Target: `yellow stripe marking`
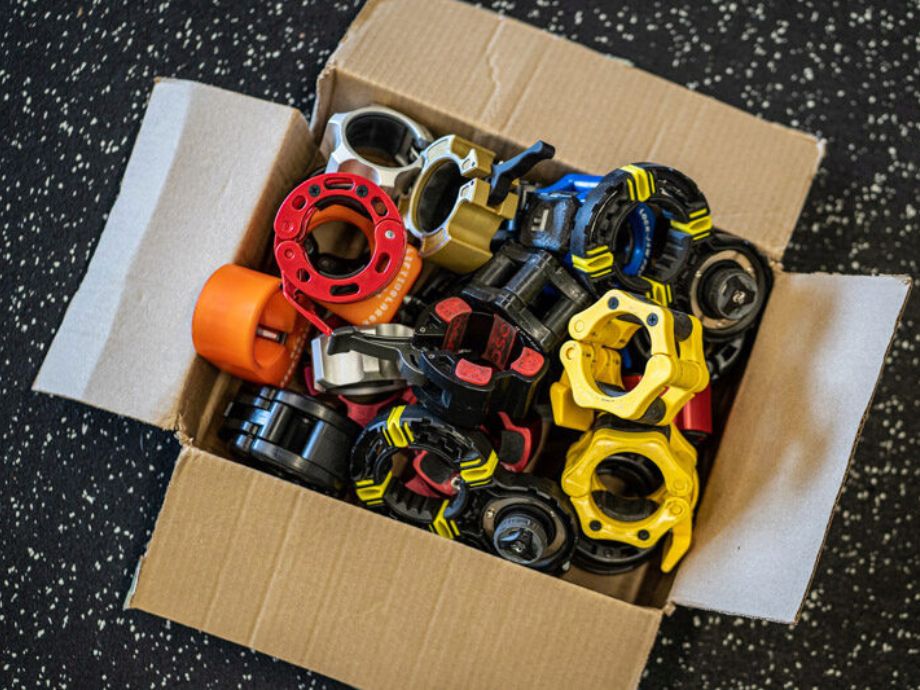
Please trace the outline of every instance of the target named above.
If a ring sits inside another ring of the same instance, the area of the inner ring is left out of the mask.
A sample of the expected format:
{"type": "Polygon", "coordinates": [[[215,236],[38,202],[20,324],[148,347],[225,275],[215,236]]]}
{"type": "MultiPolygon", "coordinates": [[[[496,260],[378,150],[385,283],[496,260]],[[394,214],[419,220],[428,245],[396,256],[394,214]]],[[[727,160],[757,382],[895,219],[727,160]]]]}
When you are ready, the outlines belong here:
{"type": "Polygon", "coordinates": [[[635,165],[627,165],[620,168],[630,176],[627,181],[630,199],[634,201],[644,201],[650,196],[654,188],[654,183],[652,174],[648,171],[635,165]]]}
{"type": "Polygon", "coordinates": [[[704,233],[711,231],[713,225],[711,215],[707,214],[694,219],[686,223],[674,220],[671,221],[671,227],[675,229],[686,233],[696,237],[700,236],[704,233]]]}
{"type": "MultiPolygon", "coordinates": [[[[471,460],[461,464],[460,478],[470,485],[474,485],[488,482],[491,478],[498,463],[498,457],[494,450],[493,450],[484,464],[475,467],[465,466],[470,464],[471,460]]],[[[478,458],[477,463],[481,463],[481,458],[478,458]]]]}
{"type": "Polygon", "coordinates": [[[444,514],[450,502],[445,500],[442,504],[438,512],[429,527],[431,531],[444,538],[453,539],[455,535],[459,535],[459,529],[455,522],[446,518],[444,514]]]}
{"type": "Polygon", "coordinates": [[[670,304],[672,295],[670,286],[648,278],[644,278],[650,284],[650,290],[646,292],[646,297],[658,304],[663,306],[667,306],[670,304]]]}
{"type": "Polygon", "coordinates": [[[584,273],[593,274],[611,268],[614,262],[613,254],[604,246],[604,252],[590,257],[586,257],[572,256],[572,263],[574,268],[584,273]]]}
{"type": "Polygon", "coordinates": [[[388,416],[385,427],[384,433],[389,445],[397,447],[405,447],[409,445],[411,437],[411,431],[408,438],[400,424],[400,418],[406,406],[404,405],[393,408],[388,416]]]}
{"type": "Polygon", "coordinates": [[[355,488],[358,499],[369,505],[378,505],[382,503],[385,492],[392,478],[392,472],[388,472],[383,481],[378,484],[373,484],[373,480],[364,480],[355,483],[357,487],[361,484],[361,488],[355,488]]]}

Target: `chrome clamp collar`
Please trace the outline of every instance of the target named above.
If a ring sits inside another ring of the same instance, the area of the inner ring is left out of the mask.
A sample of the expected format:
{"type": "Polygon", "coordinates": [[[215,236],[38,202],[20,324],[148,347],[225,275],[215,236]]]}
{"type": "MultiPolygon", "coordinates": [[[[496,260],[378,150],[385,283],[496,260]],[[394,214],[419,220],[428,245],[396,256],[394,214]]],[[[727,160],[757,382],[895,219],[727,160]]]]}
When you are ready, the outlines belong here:
{"type": "MultiPolygon", "coordinates": [[[[406,387],[407,383],[399,372],[398,362],[382,359],[355,351],[346,351],[334,354],[328,354],[329,336],[324,334],[316,337],[311,341],[312,366],[315,386],[319,391],[348,396],[362,396],[398,390],[406,387]]],[[[407,338],[413,336],[413,328],[404,325],[393,323],[385,323],[370,327],[363,327],[357,330],[378,336],[407,338]]]]}
{"type": "Polygon", "coordinates": [[[420,153],[432,140],[432,134],[423,126],[399,112],[382,106],[370,106],[335,114],[328,121],[320,148],[322,155],[327,158],[326,173],[346,172],[369,178],[393,198],[406,194],[421,169],[420,153]]]}

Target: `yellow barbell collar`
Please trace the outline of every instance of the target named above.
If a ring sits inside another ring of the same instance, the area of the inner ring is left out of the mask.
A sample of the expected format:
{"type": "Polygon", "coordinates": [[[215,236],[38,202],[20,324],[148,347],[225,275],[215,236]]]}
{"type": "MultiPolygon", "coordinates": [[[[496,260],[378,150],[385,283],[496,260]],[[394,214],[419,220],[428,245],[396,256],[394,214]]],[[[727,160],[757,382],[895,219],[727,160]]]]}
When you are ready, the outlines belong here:
{"type": "Polygon", "coordinates": [[[677,329],[677,318],[671,310],[621,290],[611,290],[589,308],[573,316],[568,324],[571,339],[562,345],[560,353],[565,375],[553,396],[554,414],[558,423],[567,418],[583,423],[586,416],[564,408],[567,404],[607,412],[623,419],[662,425],[670,424],[677,413],[690,398],[708,385],[709,375],[704,356],[701,325],[696,317],[680,314],[681,329],[677,329]],[[606,383],[621,387],[619,370],[619,357],[614,351],[624,348],[640,327],[648,331],[651,353],[640,381],[632,390],[619,393],[605,392],[597,383],[606,383]],[[689,333],[678,333],[689,323],[689,333]]]}
{"type": "Polygon", "coordinates": [[[669,572],[689,548],[692,536],[692,515],[699,493],[699,482],[696,470],[696,451],[672,424],[667,434],[663,428],[627,429],[602,428],[587,432],[569,449],[561,481],[562,488],[570,498],[578,516],[583,533],[591,539],[617,541],[644,548],[654,545],[665,535],[669,535],[664,550],[661,567],[664,572],[669,572]],[[663,486],[647,497],[659,506],[651,515],[636,521],[618,520],[605,513],[597,504],[593,496],[594,492],[607,490],[597,475],[597,467],[610,456],[631,452],[649,459],[662,472],[663,486]]]}

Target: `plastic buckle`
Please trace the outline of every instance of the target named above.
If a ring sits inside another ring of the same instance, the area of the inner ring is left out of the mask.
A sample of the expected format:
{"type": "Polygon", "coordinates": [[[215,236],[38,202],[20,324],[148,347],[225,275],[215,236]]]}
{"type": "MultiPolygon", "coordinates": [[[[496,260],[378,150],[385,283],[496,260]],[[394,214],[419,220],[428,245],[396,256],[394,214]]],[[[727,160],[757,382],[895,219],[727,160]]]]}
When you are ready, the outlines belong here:
{"type": "Polygon", "coordinates": [[[458,513],[467,496],[460,486],[473,487],[488,484],[498,464],[498,457],[485,435],[477,431],[459,430],[422,407],[399,405],[383,412],[367,425],[355,443],[352,453],[352,478],[357,498],[366,506],[412,523],[428,527],[433,532],[452,539],[460,534],[455,521],[444,517],[444,511],[453,503],[453,513],[458,513]],[[452,497],[425,495],[412,486],[407,486],[415,474],[414,463],[396,462],[398,456],[408,454],[413,456],[424,451],[428,452],[430,462],[438,464],[456,490],[456,495],[452,497]]]}
{"type": "Polygon", "coordinates": [[[315,176],[298,185],[281,204],[274,222],[275,235],[274,254],[282,276],[285,296],[308,318],[324,332],[330,331],[316,314],[313,302],[331,308],[335,305],[363,302],[384,290],[399,274],[407,253],[406,233],[396,205],[377,185],[362,177],[346,173],[329,173],[315,176]],[[331,271],[323,269],[313,260],[318,251],[313,233],[320,226],[332,222],[351,224],[364,234],[371,255],[358,270],[331,271]]]}
{"type": "Polygon", "coordinates": [[[606,175],[587,195],[575,216],[570,243],[573,267],[585,285],[595,294],[618,287],[645,294],[666,306],[671,301],[655,286],[669,284],[684,268],[688,260],[692,243],[707,236],[713,227],[707,201],[694,182],[684,174],[670,167],[648,163],[640,163],[619,168],[606,175]],[[657,228],[667,223],[667,230],[663,233],[657,228]]]}
{"type": "Polygon", "coordinates": [[[359,437],[353,452],[353,478],[357,497],[368,508],[425,528],[445,538],[458,540],[527,567],[546,572],[556,572],[567,568],[573,552],[577,533],[574,515],[567,498],[553,481],[528,475],[511,473],[501,466],[497,454],[484,434],[475,430],[461,430],[418,406],[397,406],[378,416],[359,437]]]}
{"type": "Polygon", "coordinates": [[[330,338],[328,349],[330,353],[352,349],[369,355],[398,361],[401,373],[411,386],[420,403],[448,421],[463,427],[477,427],[497,411],[504,411],[514,419],[527,415],[539,383],[548,370],[549,362],[519,330],[495,313],[475,310],[459,296],[437,302],[424,315],[412,338],[381,337],[361,332],[354,328],[337,329],[330,338]]]}
{"type": "Polygon", "coordinates": [[[468,273],[478,268],[491,257],[490,244],[501,223],[514,218],[519,205],[518,179],[540,161],[552,156],[555,150],[547,144],[539,142],[515,157],[496,164],[494,152],[456,135],[448,135],[433,142],[422,154],[423,167],[409,197],[405,218],[408,230],[421,241],[421,256],[455,273],[468,273]]]}

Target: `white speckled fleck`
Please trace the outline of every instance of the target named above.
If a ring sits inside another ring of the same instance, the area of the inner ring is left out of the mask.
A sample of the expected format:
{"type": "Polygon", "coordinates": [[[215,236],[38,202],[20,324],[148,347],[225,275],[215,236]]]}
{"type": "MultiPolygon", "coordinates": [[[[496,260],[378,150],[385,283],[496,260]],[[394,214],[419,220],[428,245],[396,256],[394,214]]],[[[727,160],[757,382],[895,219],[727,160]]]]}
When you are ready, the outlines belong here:
{"type": "MultiPolygon", "coordinates": [[[[29,386],[87,264],[112,205],[154,76],[188,77],[310,110],[314,79],[361,3],[338,1],[198,4],[117,0],[105,3],[10,0],[0,16],[0,419],[0,688],[74,688],[319,688],[340,686],[295,667],[153,617],[120,609],[136,564],[153,527],[178,448],[169,434],[62,400],[30,392],[29,386]]],[[[482,3],[773,120],[825,137],[829,148],[784,261],[789,270],[917,274],[920,255],[918,172],[920,161],[920,9],[916,2],[823,2],[779,3],[564,0],[500,0],[482,3]]],[[[665,621],[643,681],[644,688],[920,687],[920,545],[918,541],[920,401],[915,390],[920,376],[920,305],[913,299],[893,347],[801,623],[793,628],[684,609],[665,621]]]]}

